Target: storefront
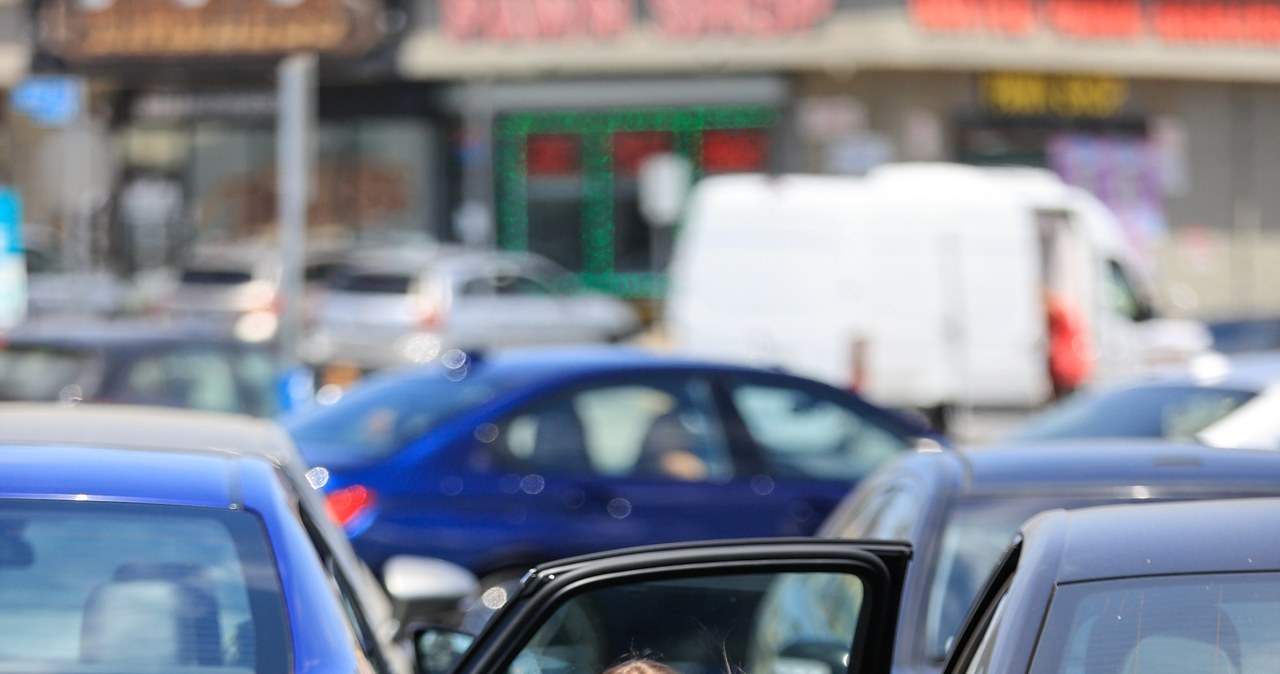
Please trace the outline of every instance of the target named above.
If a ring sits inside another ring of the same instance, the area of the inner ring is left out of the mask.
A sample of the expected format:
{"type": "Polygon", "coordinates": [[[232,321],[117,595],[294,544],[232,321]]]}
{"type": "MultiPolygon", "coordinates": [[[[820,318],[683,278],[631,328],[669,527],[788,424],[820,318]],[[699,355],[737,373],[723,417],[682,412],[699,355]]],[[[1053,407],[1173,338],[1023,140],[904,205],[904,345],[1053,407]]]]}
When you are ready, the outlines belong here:
{"type": "Polygon", "coordinates": [[[111,158],[95,200],[94,223],[107,222],[109,257],[124,273],[176,263],[193,247],[208,243],[273,244],[276,236],[276,65],[284,54],[302,52],[319,54],[314,197],[308,212],[308,235],[318,250],[360,238],[401,242],[432,237],[445,212],[443,117],[436,85],[398,79],[394,67],[395,46],[405,21],[399,0],[208,0],[198,3],[157,0],[104,1],[44,0],[35,9],[43,25],[37,66],[44,73],[72,73],[84,79],[88,93],[86,126],[111,158]]]}

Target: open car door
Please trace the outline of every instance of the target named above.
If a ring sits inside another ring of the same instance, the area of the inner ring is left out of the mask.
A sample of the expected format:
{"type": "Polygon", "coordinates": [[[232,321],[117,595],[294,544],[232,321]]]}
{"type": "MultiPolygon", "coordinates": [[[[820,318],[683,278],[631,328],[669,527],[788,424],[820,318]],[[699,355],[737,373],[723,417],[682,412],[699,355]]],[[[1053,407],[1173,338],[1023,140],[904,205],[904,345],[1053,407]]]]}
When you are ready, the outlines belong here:
{"type": "Polygon", "coordinates": [[[652,658],[687,674],[889,674],[901,591],[911,548],[905,544],[808,539],[769,539],[664,545],[585,556],[554,562],[530,571],[505,608],[492,619],[458,660],[458,638],[430,629],[416,635],[420,671],[435,674],[599,674],[612,665],[634,658],[652,658]]]}

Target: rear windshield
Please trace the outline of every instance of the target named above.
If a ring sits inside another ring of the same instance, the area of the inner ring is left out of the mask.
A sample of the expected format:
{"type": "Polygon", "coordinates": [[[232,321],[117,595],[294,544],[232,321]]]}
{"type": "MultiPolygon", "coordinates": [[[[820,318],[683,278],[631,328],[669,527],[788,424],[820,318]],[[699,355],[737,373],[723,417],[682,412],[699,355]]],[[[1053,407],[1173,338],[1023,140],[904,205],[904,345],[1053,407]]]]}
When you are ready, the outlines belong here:
{"type": "Polygon", "coordinates": [[[233,285],[247,283],[252,280],[252,275],[249,271],[238,270],[191,269],[182,271],[181,282],[185,284],[210,285],[233,285]]]}
{"type": "Polygon", "coordinates": [[[0,500],[0,670],[55,673],[208,671],[240,674],[289,672],[290,645],[281,590],[260,520],[246,512],[219,509],[70,501],[46,502],[0,500]]]}
{"type": "Polygon", "coordinates": [[[1015,440],[1032,440],[1070,438],[1160,438],[1175,440],[1193,440],[1198,433],[1255,397],[1256,392],[1199,386],[1154,385],[1115,389],[1095,393],[1083,392],[1035,417],[1011,437],[1015,440]]]}
{"type": "Polygon", "coordinates": [[[453,381],[443,376],[371,380],[356,386],[337,402],[329,406],[310,408],[285,421],[287,429],[297,442],[306,459],[313,465],[356,464],[385,457],[462,410],[489,400],[501,390],[501,384],[492,378],[473,375],[459,381],[453,381]]]}
{"type": "Polygon", "coordinates": [[[334,290],[358,293],[394,294],[407,294],[412,284],[412,277],[407,274],[369,273],[337,273],[330,282],[329,287],[334,290]]]}
{"type": "Polygon", "coordinates": [[[0,400],[56,401],[64,388],[76,384],[81,384],[94,367],[95,357],[91,354],[72,350],[33,348],[11,346],[7,348],[0,347],[0,400]]]}

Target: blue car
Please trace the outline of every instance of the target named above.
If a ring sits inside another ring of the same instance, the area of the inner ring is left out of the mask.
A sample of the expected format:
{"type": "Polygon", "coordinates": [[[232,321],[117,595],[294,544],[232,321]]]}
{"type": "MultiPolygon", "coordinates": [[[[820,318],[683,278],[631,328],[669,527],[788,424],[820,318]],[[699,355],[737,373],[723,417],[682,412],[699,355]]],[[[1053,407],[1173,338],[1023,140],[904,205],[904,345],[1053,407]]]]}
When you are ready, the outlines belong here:
{"type": "MultiPolygon", "coordinates": [[[[261,420],[174,410],[82,405],[73,409],[28,404],[0,406],[0,670],[13,672],[116,673],[123,672],[322,673],[412,674],[412,661],[388,599],[326,516],[322,502],[299,472],[295,449],[281,430],[261,420]]],[[[441,599],[442,577],[423,568],[430,560],[400,559],[394,569],[402,608],[414,601],[441,599]]],[[[455,591],[454,601],[473,588],[455,591]]]]}
{"type": "Polygon", "coordinates": [[[521,575],[529,566],[560,557],[644,544],[702,539],[812,534],[850,487],[886,459],[916,446],[943,447],[922,424],[867,403],[852,393],[778,372],[666,357],[623,348],[587,347],[484,355],[449,352],[435,365],[375,375],[331,405],[317,406],[284,421],[308,462],[328,470],[328,501],[362,557],[377,571],[390,556],[404,553],[442,558],[472,570],[487,587],[521,575]]]}

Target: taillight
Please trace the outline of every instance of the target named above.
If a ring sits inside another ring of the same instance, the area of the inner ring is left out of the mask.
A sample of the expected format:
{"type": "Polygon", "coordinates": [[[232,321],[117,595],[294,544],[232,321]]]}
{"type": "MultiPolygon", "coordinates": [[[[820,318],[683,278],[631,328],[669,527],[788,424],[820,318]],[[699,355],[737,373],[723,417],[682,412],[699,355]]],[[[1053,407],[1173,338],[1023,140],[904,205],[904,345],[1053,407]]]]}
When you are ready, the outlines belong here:
{"type": "Polygon", "coordinates": [[[429,299],[423,299],[418,302],[418,324],[420,328],[427,330],[433,330],[438,328],[444,323],[444,309],[443,302],[434,298],[429,299]]]}
{"type": "Polygon", "coordinates": [[[362,514],[368,512],[376,503],[376,493],[362,485],[354,485],[329,492],[327,502],[329,514],[338,524],[346,526],[362,514]]]}

